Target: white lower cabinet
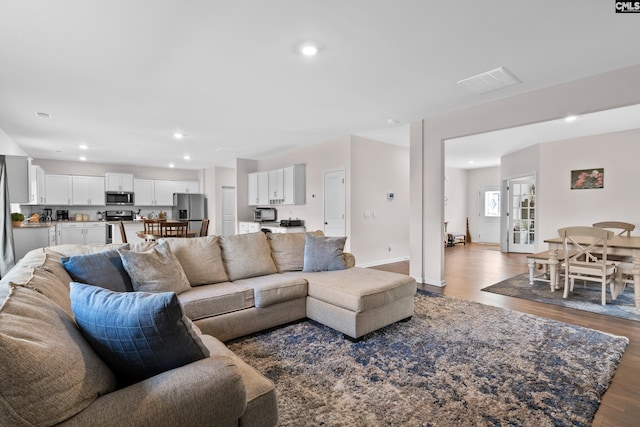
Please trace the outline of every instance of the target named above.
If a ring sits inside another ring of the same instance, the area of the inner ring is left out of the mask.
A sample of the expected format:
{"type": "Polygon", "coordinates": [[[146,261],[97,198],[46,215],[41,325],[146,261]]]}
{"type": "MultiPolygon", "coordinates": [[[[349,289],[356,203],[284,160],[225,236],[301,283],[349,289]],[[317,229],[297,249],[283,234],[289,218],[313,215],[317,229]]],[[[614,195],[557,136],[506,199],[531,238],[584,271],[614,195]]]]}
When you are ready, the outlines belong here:
{"type": "Polygon", "coordinates": [[[68,222],[70,223],[59,224],[58,226],[60,230],[59,235],[59,241],[57,244],[106,244],[106,222],[98,223],[68,222]]]}
{"type": "Polygon", "coordinates": [[[256,222],[247,222],[241,221],[238,225],[238,234],[245,234],[257,232],[261,231],[261,224],[256,222]]]}
{"type": "Polygon", "coordinates": [[[25,226],[23,227],[14,227],[13,230],[14,246],[16,262],[23,257],[28,252],[34,249],[50,246],[56,243],[51,241],[51,232],[53,232],[55,238],[55,226],[47,227],[35,227],[25,226]]]}

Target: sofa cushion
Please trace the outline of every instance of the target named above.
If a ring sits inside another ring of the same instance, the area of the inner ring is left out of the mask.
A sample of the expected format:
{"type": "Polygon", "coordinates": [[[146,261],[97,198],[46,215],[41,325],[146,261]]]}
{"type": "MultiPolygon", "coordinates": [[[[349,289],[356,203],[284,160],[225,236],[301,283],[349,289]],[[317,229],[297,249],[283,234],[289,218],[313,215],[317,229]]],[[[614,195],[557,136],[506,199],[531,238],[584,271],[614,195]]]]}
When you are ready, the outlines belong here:
{"type": "Polygon", "coordinates": [[[178,260],[172,253],[168,244],[165,242],[155,246],[148,251],[137,252],[121,248],[118,251],[121,257],[123,265],[131,279],[134,290],[145,292],[170,292],[181,293],[191,288],[188,280],[178,260]]]}
{"type": "Polygon", "coordinates": [[[308,296],[354,312],[362,312],[386,305],[397,300],[414,295],[416,291],[416,280],[406,275],[366,268],[354,267],[343,271],[336,271],[305,273],[286,273],[286,275],[295,275],[299,277],[305,277],[308,282],[308,296]]]}
{"type": "Polygon", "coordinates": [[[263,232],[227,236],[220,237],[220,243],[222,250],[222,258],[229,280],[233,281],[246,278],[276,273],[277,270],[273,261],[270,248],[264,233],[263,232]]]}
{"type": "Polygon", "coordinates": [[[254,306],[254,296],[253,289],[245,286],[229,282],[220,283],[195,287],[178,295],[179,300],[183,306],[186,315],[192,320],[196,320],[240,310],[254,306]]]}
{"type": "Polygon", "coordinates": [[[266,233],[271,250],[271,254],[277,268],[278,272],[291,271],[299,271],[303,269],[304,263],[305,234],[311,234],[319,236],[325,235],[320,230],[304,233],[266,233]]]}
{"type": "Polygon", "coordinates": [[[64,268],[61,263],[61,259],[63,255],[53,250],[45,249],[45,256],[42,268],[54,274],[67,286],[72,280],[70,276],[64,268]]]}
{"type": "MultiPolygon", "coordinates": [[[[84,283],[89,283],[114,291],[121,292],[132,291],[133,287],[129,275],[124,268],[120,255],[116,249],[109,249],[104,251],[90,254],[85,254],[66,257],[61,257],[61,263],[70,276],[73,281],[84,283]]],[[[119,249],[129,249],[129,245],[125,244],[119,249]]]]}
{"type": "Polygon", "coordinates": [[[175,293],[171,292],[157,293],[135,292],[118,293],[99,287],[72,282],[70,292],[72,307],[79,328],[96,351],[118,376],[126,380],[138,381],[209,356],[208,351],[191,325],[191,321],[185,316],[175,293]]]}
{"type": "Polygon", "coordinates": [[[32,273],[27,282],[23,284],[15,284],[18,286],[23,286],[34,290],[50,299],[67,312],[71,316],[73,316],[69,295],[69,285],[64,283],[53,273],[40,267],[37,267],[32,270],[32,273]]]}
{"type": "Polygon", "coordinates": [[[346,240],[346,237],[332,237],[318,236],[310,234],[305,234],[304,262],[303,271],[308,272],[341,270],[345,269],[345,263],[343,255],[343,251],[346,240]]]}
{"type": "Polygon", "coordinates": [[[287,276],[280,274],[270,274],[272,275],[261,276],[245,279],[234,282],[234,285],[242,285],[253,289],[255,306],[259,308],[263,308],[274,304],[299,298],[303,298],[307,296],[307,281],[301,277],[287,276]]]}
{"type": "Polygon", "coordinates": [[[55,425],[82,411],[98,397],[114,390],[116,386],[114,375],[85,340],[71,317],[56,304],[36,291],[22,287],[12,286],[9,294],[0,307],[0,395],[0,425],[55,425]]]}
{"type": "Polygon", "coordinates": [[[207,236],[192,238],[174,238],[160,239],[159,243],[166,242],[171,249],[171,251],[179,261],[191,286],[224,282],[229,281],[222,261],[221,250],[218,242],[219,238],[216,236],[207,236]]]}

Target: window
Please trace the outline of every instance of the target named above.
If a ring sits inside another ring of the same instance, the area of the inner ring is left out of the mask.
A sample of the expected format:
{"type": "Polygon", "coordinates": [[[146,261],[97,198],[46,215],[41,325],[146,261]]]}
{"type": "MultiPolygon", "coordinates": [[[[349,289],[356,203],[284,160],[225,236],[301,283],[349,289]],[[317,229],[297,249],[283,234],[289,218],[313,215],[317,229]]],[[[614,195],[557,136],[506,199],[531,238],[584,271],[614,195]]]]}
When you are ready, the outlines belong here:
{"type": "Polygon", "coordinates": [[[490,217],[500,217],[500,191],[485,191],[485,216],[490,217]]]}

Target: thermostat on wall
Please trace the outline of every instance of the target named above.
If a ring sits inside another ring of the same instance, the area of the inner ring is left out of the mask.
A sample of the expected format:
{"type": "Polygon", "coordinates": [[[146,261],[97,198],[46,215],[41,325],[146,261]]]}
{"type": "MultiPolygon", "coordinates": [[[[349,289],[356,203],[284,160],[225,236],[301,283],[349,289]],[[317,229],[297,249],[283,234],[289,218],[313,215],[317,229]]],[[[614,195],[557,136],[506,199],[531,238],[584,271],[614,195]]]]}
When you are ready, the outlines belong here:
{"type": "Polygon", "coordinates": [[[395,198],[395,194],[394,192],[390,192],[388,193],[387,194],[387,199],[392,200],[395,198]]]}

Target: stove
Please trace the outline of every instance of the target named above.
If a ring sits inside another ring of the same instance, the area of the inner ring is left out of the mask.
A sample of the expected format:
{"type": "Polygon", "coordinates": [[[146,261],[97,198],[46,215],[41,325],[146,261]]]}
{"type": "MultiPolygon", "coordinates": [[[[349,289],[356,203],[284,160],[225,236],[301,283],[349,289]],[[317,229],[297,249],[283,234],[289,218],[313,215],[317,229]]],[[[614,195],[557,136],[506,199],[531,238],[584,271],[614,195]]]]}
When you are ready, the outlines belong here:
{"type": "Polygon", "coordinates": [[[134,219],[134,215],[133,211],[129,210],[107,210],[104,217],[106,221],[130,221],[134,219]]]}

